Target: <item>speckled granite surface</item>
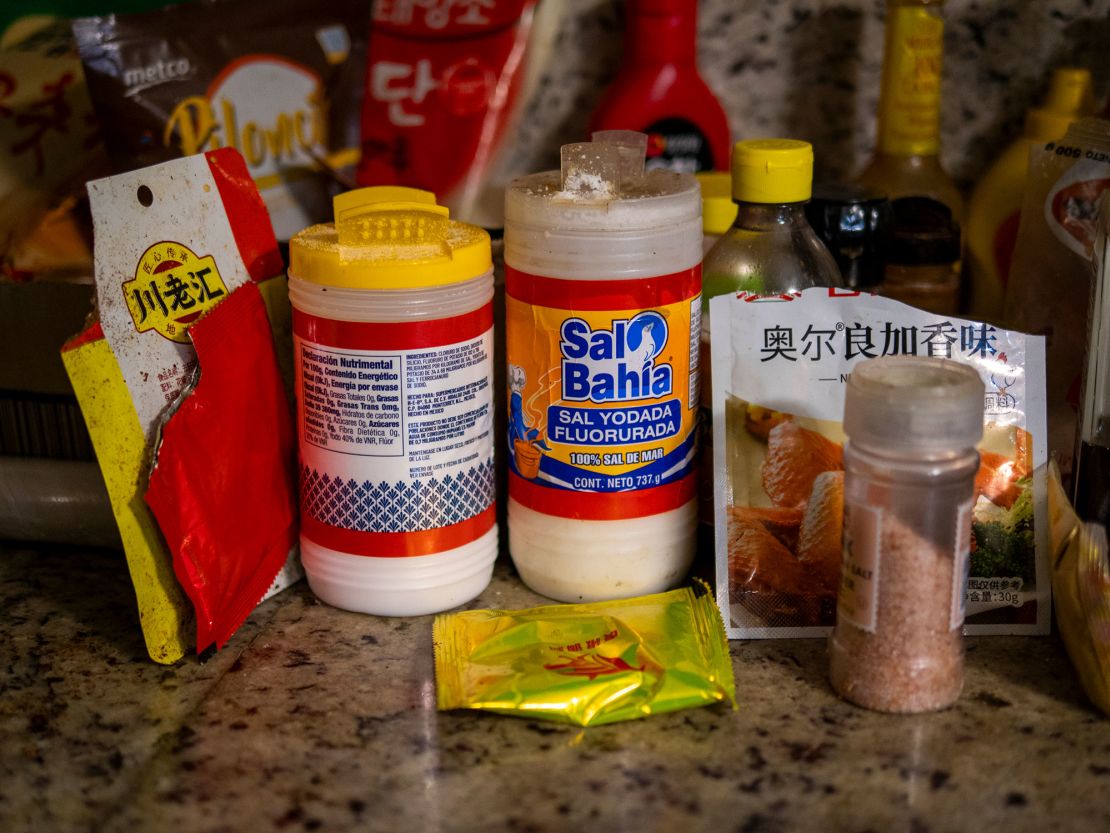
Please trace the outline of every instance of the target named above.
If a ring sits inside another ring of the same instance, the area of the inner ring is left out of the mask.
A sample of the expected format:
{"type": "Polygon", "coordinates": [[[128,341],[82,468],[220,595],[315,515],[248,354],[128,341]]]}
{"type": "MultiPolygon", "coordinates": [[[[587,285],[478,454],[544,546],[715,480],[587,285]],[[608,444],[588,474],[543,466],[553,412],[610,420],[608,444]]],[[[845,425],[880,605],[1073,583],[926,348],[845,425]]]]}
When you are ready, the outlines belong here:
{"type": "MultiPolygon", "coordinates": [[[[884,0],[701,0],[699,7],[699,61],[702,73],[727,111],[735,139],[785,135],[814,143],[818,178],[848,178],[863,167],[873,147],[882,58],[884,0]]],[[[1110,85],[1110,0],[947,0],[942,119],[942,159],[955,178],[966,186],[975,181],[996,154],[1020,131],[1025,109],[1039,101],[1052,68],[1070,63],[1091,69],[1099,94],[1105,96],[1110,85]]],[[[557,167],[559,145],[584,138],[590,113],[620,65],[624,0],[561,0],[553,53],[520,129],[512,167],[527,171],[557,167]]]]}
{"type": "MultiPolygon", "coordinates": [[[[65,549],[39,551],[0,545],[0,831],[161,830],[580,831],[827,831],[1110,830],[1110,723],[1088,707],[1054,638],[971,640],[965,694],[954,708],[939,714],[901,718],[869,713],[837,700],[826,683],[824,643],[812,640],[732,643],[741,710],[699,709],[583,731],[503,716],[435,712],[430,617],[391,620],[345,613],[316,602],[304,583],[263,605],[223,651],[203,664],[191,659],[167,669],[145,659],[122,556],[65,549]]],[[[524,607],[537,602],[504,564],[475,606],[524,607]]]]}

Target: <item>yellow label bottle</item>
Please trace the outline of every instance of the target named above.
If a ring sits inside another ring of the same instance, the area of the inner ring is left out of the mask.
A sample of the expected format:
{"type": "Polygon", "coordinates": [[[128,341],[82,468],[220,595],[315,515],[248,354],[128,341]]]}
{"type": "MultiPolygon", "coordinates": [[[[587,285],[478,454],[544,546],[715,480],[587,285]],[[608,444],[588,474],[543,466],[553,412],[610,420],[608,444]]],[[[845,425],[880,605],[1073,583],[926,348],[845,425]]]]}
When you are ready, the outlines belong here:
{"type": "Polygon", "coordinates": [[[943,21],[939,15],[939,8],[923,5],[900,5],[891,2],[888,13],[881,95],[882,109],[880,116],[878,144],[880,153],[898,156],[937,155],[939,148],[939,119],[941,92],[941,70],[943,55],[943,21]]]}
{"type": "Polygon", "coordinates": [[[1023,133],[997,155],[994,162],[975,187],[968,204],[966,265],[970,287],[970,310],[977,319],[1002,320],[1003,302],[1020,218],[1030,147],[1061,138],[1074,121],[1093,112],[1094,104],[1090,71],[1080,68],[1064,67],[1055,70],[1041,106],[1028,110],[1023,133]]]}
{"type": "Polygon", "coordinates": [[[859,183],[882,192],[892,199],[904,196],[930,196],[948,205],[957,221],[963,222],[963,201],[958,188],[939,163],[941,83],[943,51],[943,0],[888,0],[882,85],[880,98],[877,149],[874,157],[859,179],[859,183]]]}

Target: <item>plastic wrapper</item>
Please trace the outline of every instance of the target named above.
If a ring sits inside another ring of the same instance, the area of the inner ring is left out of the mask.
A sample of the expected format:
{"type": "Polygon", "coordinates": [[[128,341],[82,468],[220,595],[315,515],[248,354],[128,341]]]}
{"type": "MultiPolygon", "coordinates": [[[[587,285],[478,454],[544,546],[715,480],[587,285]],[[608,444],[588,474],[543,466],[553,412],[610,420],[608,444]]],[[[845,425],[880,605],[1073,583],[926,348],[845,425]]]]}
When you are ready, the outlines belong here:
{"type": "MultiPolygon", "coordinates": [[[[491,228],[500,228],[503,220],[504,187],[517,171],[507,170],[508,140],[535,77],[527,70],[534,39],[532,25],[535,0],[467,0],[463,2],[412,2],[385,0],[375,3],[361,125],[361,158],[357,174],[359,185],[408,185],[435,192],[457,219],[491,228]]],[[[536,27],[535,36],[548,38],[551,34],[536,27]]]]}
{"type": "Polygon", "coordinates": [[[106,486],[114,518],[119,530],[136,599],[136,606],[148,654],[156,663],[171,664],[182,658],[188,649],[189,601],[174,577],[171,559],[152,515],[141,499],[141,484],[145,484],[147,456],[143,430],[119,366],[100,325],[96,323],[66,343],[62,350],[62,359],[82,412],[106,486]]]}
{"type": "Polygon", "coordinates": [[[200,364],[200,379],[163,426],[145,499],[158,521],[174,559],[174,570],[196,610],[197,652],[214,643],[222,647],[266,592],[296,543],[296,489],[292,425],[263,301],[256,284],[246,283],[192,326],[189,332],[200,364]],[[264,415],[264,431],[255,415],[264,415]]]}
{"type": "Polygon", "coordinates": [[[104,130],[104,143],[117,170],[122,171],[228,146],[241,151],[268,208],[278,239],[285,240],[305,226],[328,219],[334,183],[330,172],[352,168],[357,159],[358,115],[361,96],[370,5],[359,0],[197,0],[146,12],[77,19],[73,25],[93,104],[104,130]]]}
{"type": "Polygon", "coordinates": [[[1105,528],[1100,524],[1082,522],[1067,499],[1056,466],[1050,466],[1048,481],[1048,502],[1054,558],[1052,578],[1057,623],[1062,639],[1085,692],[1092,702],[1110,716],[1110,559],[1105,528]]]}
{"type": "Polygon", "coordinates": [[[441,615],[435,619],[434,632],[438,708],[444,710],[467,708],[587,726],[604,724],[723,701],[736,707],[735,686],[727,642],[712,594],[683,588],[663,593],[609,602],[547,606],[518,611],[480,610],[441,615]]]}
{"type": "Polygon", "coordinates": [[[971,512],[972,534],[964,632],[971,634],[1047,634],[1051,618],[1043,469],[1046,458],[1044,340],[984,323],[926,312],[887,298],[848,290],[817,288],[782,296],[726,295],[711,300],[715,547],[718,593],[730,638],[819,636],[828,633],[835,621],[837,593],[841,581],[844,507],[843,418],[846,382],[857,361],[888,355],[934,356],[970,364],[979,373],[986,390],[983,406],[984,432],[971,512]]]}
{"type": "Polygon", "coordinates": [[[1072,124],[1062,140],[1031,149],[1020,223],[1005,300],[1005,326],[1046,337],[1048,440],[1049,453],[1058,461],[1065,482],[1071,477],[1081,373],[1091,289],[1091,258],[1096,236],[1099,198],[1110,188],[1110,122],[1089,117],[1072,124]]]}
{"type": "Polygon", "coordinates": [[[72,189],[90,173],[104,167],[104,155],[80,63],[67,22],[40,16],[17,21],[6,34],[0,52],[0,278],[27,280],[46,273],[88,274],[92,255],[72,212],[72,189]]]}

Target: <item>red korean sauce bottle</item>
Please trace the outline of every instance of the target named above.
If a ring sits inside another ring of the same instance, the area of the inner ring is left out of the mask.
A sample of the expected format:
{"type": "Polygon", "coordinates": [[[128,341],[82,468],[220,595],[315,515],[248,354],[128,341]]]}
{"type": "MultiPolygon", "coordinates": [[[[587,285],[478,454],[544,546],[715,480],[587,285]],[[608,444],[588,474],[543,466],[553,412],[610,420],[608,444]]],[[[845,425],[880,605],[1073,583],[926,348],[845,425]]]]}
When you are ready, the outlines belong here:
{"type": "Polygon", "coordinates": [[[690,173],[708,170],[727,170],[732,146],[726,113],[696,68],[697,0],[628,0],[626,7],[626,40],[623,66],[596,109],[591,120],[591,132],[610,129],[626,129],[646,133],[649,137],[646,166],[690,173]]]}

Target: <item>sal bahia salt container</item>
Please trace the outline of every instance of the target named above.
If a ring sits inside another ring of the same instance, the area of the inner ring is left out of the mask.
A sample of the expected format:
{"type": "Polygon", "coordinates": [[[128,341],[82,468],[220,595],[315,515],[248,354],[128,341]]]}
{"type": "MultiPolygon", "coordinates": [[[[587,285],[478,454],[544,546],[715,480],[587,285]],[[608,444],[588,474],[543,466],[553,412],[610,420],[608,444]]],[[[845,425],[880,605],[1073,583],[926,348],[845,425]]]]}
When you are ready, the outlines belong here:
{"type": "Polygon", "coordinates": [[[301,553],[309,584],[319,599],[341,608],[380,615],[418,615],[446,610],[472,599],[488,585],[497,553],[492,432],[493,277],[489,235],[480,228],[452,220],[430,192],[398,187],[372,187],[341,194],[334,202],[335,224],[315,225],[295,235],[290,242],[289,292],[293,310],[301,502],[301,553]]]}
{"type": "Polygon", "coordinates": [[[648,594],[674,586],[684,578],[694,555],[696,518],[695,452],[698,381],[702,233],[699,187],[693,175],[661,170],[643,171],[647,136],[629,131],[601,131],[592,141],[562,147],[562,169],[515,179],[507,189],[505,239],[510,468],[508,513],[509,551],[524,582],[538,593],[566,602],[594,601],[648,594]]]}
{"type": "Polygon", "coordinates": [[[849,439],[844,448],[845,496],[843,558],[835,627],[830,640],[830,675],[833,688],[847,700],[874,710],[898,713],[923,712],[947,707],[959,697],[963,682],[963,626],[969,557],[974,478],[980,461],[975,447],[982,437],[984,385],[977,372],[967,365],[938,358],[894,355],[862,362],[854,368],[847,385],[843,428],[849,439]]]}

